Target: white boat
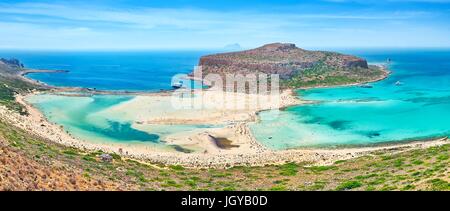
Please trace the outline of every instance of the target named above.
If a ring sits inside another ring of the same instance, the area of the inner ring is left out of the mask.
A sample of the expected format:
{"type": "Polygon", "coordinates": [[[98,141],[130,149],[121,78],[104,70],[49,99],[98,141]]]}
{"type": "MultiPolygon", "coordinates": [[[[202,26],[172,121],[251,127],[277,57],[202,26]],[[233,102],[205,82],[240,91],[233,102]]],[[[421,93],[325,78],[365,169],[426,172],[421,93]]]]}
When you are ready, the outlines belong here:
{"type": "Polygon", "coordinates": [[[394,84],[397,86],[403,85],[403,83],[399,81],[398,81],[394,84]]]}
{"type": "Polygon", "coordinates": [[[178,81],[180,82],[173,83],[172,86],[175,90],[176,89],[182,88],[183,84],[183,81],[178,81]]]}
{"type": "Polygon", "coordinates": [[[364,88],[373,88],[373,86],[369,84],[361,84],[363,85],[359,85],[359,87],[364,88]]]}

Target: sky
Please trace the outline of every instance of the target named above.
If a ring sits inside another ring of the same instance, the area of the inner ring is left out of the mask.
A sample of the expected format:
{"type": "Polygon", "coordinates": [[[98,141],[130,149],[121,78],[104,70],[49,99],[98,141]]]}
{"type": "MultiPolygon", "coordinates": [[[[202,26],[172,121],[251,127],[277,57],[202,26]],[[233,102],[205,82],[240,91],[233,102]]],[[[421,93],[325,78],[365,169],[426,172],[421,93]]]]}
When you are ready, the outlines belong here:
{"type": "Polygon", "coordinates": [[[319,0],[315,1],[287,0],[155,0],[142,1],[122,0],[37,0],[32,1],[12,0],[0,0],[0,49],[60,49],[64,50],[97,49],[214,49],[237,43],[244,48],[256,47],[267,43],[280,42],[294,43],[298,46],[307,48],[400,47],[450,47],[450,0],[319,0]]]}

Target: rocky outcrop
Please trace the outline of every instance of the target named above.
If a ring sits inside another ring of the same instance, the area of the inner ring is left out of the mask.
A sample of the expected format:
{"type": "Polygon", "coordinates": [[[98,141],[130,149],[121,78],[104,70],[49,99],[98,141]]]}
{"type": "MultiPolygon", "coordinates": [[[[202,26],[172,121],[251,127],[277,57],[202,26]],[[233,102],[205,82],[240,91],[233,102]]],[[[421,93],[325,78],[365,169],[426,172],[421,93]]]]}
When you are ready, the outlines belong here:
{"type": "Polygon", "coordinates": [[[333,52],[319,51],[310,51],[298,48],[294,44],[272,43],[255,49],[237,52],[210,55],[201,57],[199,64],[202,67],[204,75],[210,73],[226,74],[229,73],[233,74],[237,73],[244,74],[261,72],[269,74],[279,74],[282,79],[287,79],[307,68],[311,68],[317,65],[326,65],[338,69],[361,68],[368,69],[368,65],[366,60],[353,56],[341,54],[333,52]]]}
{"type": "Polygon", "coordinates": [[[15,58],[10,59],[0,58],[0,64],[8,65],[9,67],[14,68],[19,68],[19,69],[24,67],[24,65],[17,59],[13,59],[15,58]]]}

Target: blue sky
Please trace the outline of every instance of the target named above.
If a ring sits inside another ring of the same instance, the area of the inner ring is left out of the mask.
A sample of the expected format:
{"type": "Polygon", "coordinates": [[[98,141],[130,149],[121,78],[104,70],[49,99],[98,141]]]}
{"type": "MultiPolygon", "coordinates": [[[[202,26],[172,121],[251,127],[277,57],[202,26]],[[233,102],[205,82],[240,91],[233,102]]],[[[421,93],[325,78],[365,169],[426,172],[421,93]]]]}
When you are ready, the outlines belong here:
{"type": "Polygon", "coordinates": [[[228,44],[237,43],[244,47],[249,48],[272,42],[290,42],[306,48],[363,47],[450,47],[450,0],[328,0],[316,1],[272,0],[161,0],[139,1],[122,0],[110,1],[106,0],[38,1],[0,0],[0,48],[7,49],[13,48],[20,49],[193,49],[220,48],[228,44]]]}

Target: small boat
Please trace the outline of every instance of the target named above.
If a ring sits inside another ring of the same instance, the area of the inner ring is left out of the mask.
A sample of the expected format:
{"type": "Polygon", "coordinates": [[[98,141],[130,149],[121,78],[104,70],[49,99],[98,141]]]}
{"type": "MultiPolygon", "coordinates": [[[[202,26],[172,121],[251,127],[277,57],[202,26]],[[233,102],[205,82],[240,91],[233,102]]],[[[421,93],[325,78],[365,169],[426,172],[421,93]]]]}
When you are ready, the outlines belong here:
{"type": "Polygon", "coordinates": [[[182,88],[183,84],[183,81],[178,81],[180,82],[173,83],[172,86],[175,90],[176,89],[182,88]]]}
{"type": "Polygon", "coordinates": [[[364,88],[373,88],[373,86],[368,84],[361,84],[363,85],[359,85],[359,87],[364,88]]]}
{"type": "Polygon", "coordinates": [[[400,86],[404,84],[403,83],[399,81],[398,80],[395,84],[396,86],[400,86]]]}

